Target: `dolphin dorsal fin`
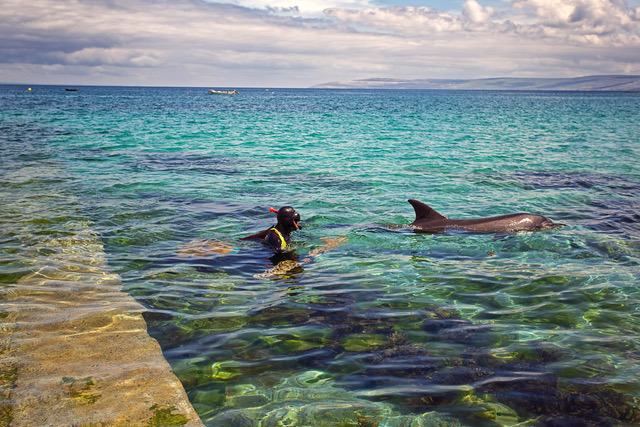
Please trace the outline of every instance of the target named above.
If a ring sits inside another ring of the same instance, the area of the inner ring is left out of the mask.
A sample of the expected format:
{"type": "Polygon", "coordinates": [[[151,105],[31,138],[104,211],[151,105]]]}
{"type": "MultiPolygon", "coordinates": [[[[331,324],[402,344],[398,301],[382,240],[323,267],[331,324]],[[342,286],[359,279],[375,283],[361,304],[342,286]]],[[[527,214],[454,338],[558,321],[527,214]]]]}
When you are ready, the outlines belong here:
{"type": "Polygon", "coordinates": [[[447,219],[446,217],[435,210],[426,204],[414,199],[409,199],[408,201],[413,207],[415,211],[416,215],[416,220],[425,220],[429,221],[447,219]]]}

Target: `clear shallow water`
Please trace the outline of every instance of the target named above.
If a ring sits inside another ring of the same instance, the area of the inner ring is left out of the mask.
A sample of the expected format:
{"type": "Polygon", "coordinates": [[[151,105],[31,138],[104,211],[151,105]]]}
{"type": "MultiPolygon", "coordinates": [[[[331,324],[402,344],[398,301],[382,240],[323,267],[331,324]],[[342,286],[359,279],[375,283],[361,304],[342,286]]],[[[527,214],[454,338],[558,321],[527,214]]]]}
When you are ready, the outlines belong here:
{"type": "Polygon", "coordinates": [[[368,425],[420,425],[447,421],[464,425],[565,422],[639,423],[639,332],[640,192],[638,94],[617,93],[542,93],[417,91],[243,90],[234,97],[209,96],[205,88],[126,88],[84,87],[78,92],[65,92],[63,87],[3,86],[0,93],[2,225],[0,278],[7,289],[46,254],[25,250],[44,240],[65,236],[72,224],[84,224],[103,239],[110,267],[123,278],[124,288],[148,309],[145,320],[207,425],[368,425]],[[542,232],[508,236],[462,234],[423,235],[403,227],[415,219],[407,198],[420,199],[451,218],[467,218],[523,211],[545,215],[566,227],[542,232]],[[273,266],[269,249],[240,239],[275,223],[269,207],[294,206],[302,216],[304,229],[294,235],[299,261],[324,244],[322,238],[346,238],[346,242],[282,275],[255,277],[273,266]],[[181,249],[200,239],[211,239],[238,250],[199,258],[179,256],[181,249]]]}

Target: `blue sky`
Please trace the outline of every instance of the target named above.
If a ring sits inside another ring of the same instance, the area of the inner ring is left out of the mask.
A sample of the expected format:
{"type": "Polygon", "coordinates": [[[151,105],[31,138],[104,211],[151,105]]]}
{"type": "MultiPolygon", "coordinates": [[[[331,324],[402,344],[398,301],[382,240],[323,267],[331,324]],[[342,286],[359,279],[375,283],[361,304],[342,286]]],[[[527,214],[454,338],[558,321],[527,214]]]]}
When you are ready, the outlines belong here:
{"type": "Polygon", "coordinates": [[[378,77],[399,78],[571,77],[595,74],[640,74],[640,0],[405,0],[79,0],[4,0],[0,12],[0,82],[8,83],[153,85],[223,87],[305,87],[324,82],[378,77]]]}

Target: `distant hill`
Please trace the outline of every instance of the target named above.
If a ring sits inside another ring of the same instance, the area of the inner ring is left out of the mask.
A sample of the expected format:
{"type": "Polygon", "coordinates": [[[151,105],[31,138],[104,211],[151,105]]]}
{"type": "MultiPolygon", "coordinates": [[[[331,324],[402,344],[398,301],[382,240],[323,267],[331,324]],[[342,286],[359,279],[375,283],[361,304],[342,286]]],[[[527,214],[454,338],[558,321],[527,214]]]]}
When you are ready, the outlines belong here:
{"type": "Polygon", "coordinates": [[[640,91],[640,75],[595,75],[575,78],[498,78],[476,79],[416,79],[410,80],[387,78],[377,78],[325,83],[312,86],[312,88],[368,89],[439,89],[462,90],[535,90],[546,91],[550,90],[567,91],[629,91],[633,92],[640,91]]]}

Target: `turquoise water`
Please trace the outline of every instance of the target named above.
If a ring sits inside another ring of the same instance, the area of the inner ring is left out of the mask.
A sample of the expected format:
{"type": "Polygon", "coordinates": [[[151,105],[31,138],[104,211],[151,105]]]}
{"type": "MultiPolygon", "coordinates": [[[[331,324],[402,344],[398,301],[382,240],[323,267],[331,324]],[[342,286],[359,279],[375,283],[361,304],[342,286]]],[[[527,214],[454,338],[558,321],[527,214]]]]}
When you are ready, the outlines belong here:
{"type": "Polygon", "coordinates": [[[1,208],[0,279],[6,291],[45,254],[26,250],[44,239],[60,238],[81,224],[102,236],[110,267],[121,276],[126,290],[145,306],[149,333],[156,339],[206,425],[425,425],[432,424],[495,425],[567,423],[640,424],[640,320],[638,283],[640,276],[640,156],[639,95],[625,93],[286,90],[244,89],[235,96],[210,96],[205,88],[82,87],[77,93],[60,87],[1,86],[0,95],[1,208]],[[468,218],[524,211],[546,215],[564,228],[516,235],[416,234],[405,226],[415,219],[407,198],[419,199],[451,218],[468,218]],[[293,236],[299,268],[271,275],[262,273],[273,268],[273,252],[258,243],[238,240],[275,223],[269,208],[292,205],[301,213],[303,229],[293,236]],[[183,253],[206,238],[219,248],[203,257],[183,253]],[[342,244],[314,257],[309,253],[326,246],[324,238],[338,239],[342,244]]]}

